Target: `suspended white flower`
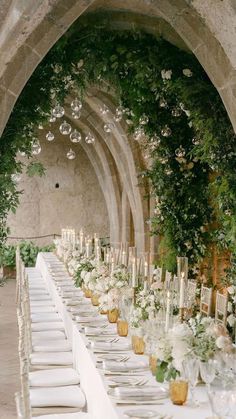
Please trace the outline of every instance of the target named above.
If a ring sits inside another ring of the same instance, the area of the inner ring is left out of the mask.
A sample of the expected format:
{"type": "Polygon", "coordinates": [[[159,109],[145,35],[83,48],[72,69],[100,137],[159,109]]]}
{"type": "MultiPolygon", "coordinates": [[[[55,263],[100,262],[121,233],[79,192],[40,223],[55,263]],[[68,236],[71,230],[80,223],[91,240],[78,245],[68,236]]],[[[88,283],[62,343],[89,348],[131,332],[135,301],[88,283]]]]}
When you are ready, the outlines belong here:
{"type": "Polygon", "coordinates": [[[234,315],[235,314],[230,314],[227,318],[227,323],[228,323],[230,327],[234,327],[235,323],[236,323],[236,319],[234,315]]]}
{"type": "Polygon", "coordinates": [[[232,285],[227,288],[229,294],[231,294],[231,295],[235,293],[235,287],[232,285]]]}
{"type": "Polygon", "coordinates": [[[233,307],[232,302],[229,301],[228,303],[228,307],[227,308],[228,312],[232,313],[233,311],[233,307]]]}
{"type": "Polygon", "coordinates": [[[172,70],[167,70],[163,69],[161,72],[162,79],[165,80],[170,80],[172,76],[172,70]]]}
{"type": "Polygon", "coordinates": [[[182,71],[184,76],[188,77],[192,77],[193,74],[191,70],[187,68],[186,69],[182,69],[184,70],[182,71]]]}

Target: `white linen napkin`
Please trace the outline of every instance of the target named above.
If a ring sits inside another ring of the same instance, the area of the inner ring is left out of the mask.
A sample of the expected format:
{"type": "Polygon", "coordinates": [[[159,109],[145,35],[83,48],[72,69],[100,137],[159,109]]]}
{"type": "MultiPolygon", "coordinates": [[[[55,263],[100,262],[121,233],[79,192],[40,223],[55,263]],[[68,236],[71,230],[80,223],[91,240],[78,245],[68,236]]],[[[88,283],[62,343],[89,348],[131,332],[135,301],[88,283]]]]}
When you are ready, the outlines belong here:
{"type": "Polygon", "coordinates": [[[149,363],[147,358],[146,360],[137,360],[132,361],[132,360],[125,362],[119,362],[103,360],[103,369],[107,370],[108,371],[119,371],[121,372],[137,370],[141,369],[141,370],[150,368],[149,367],[149,363]]]}
{"type": "Polygon", "coordinates": [[[110,342],[99,342],[93,341],[95,342],[91,342],[91,345],[92,349],[97,350],[110,350],[114,351],[125,350],[129,350],[131,349],[131,345],[130,342],[126,341],[110,342]]]}
{"type": "Polygon", "coordinates": [[[155,388],[155,386],[151,387],[147,386],[141,387],[118,387],[114,388],[113,393],[115,397],[122,398],[137,398],[141,397],[150,398],[148,397],[157,399],[162,398],[166,398],[168,395],[168,391],[162,387],[158,387],[158,384],[155,388]]]}

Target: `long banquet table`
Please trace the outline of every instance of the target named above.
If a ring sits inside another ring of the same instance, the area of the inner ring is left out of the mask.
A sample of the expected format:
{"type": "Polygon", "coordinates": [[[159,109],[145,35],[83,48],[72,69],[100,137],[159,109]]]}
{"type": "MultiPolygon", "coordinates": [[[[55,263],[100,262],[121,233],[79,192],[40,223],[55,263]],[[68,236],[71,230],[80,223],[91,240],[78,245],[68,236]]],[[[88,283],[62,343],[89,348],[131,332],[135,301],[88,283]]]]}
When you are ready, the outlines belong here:
{"type": "MultiPolygon", "coordinates": [[[[169,399],[160,400],[160,404],[154,405],[144,405],[140,406],[132,405],[118,405],[108,396],[108,378],[101,369],[96,367],[96,355],[89,347],[87,338],[81,330],[80,325],[72,319],[72,314],[64,303],[58,292],[55,281],[49,269],[49,264],[58,260],[53,253],[39,253],[37,259],[36,268],[40,270],[42,275],[46,282],[49,291],[60,315],[64,322],[67,335],[72,344],[74,366],[78,371],[80,375],[80,385],[86,396],[87,402],[87,411],[96,419],[118,419],[125,418],[124,413],[127,410],[139,408],[153,410],[161,414],[165,414],[176,419],[204,419],[211,416],[211,412],[206,392],[205,386],[198,386],[196,390],[196,396],[200,403],[199,407],[193,407],[188,402],[183,406],[179,406],[173,405],[169,399]]],[[[159,386],[150,372],[146,371],[145,373],[151,385],[159,386]]],[[[141,357],[134,354],[130,350],[129,355],[132,360],[141,357]]],[[[128,337],[122,339],[131,339],[128,337]]]]}

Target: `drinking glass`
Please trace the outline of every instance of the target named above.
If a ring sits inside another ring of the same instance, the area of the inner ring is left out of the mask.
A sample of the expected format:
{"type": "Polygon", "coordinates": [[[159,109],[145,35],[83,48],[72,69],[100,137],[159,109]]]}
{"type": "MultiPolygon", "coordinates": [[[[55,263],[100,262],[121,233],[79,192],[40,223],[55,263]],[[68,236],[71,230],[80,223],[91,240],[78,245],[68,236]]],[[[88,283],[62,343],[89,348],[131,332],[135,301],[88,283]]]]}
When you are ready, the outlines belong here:
{"type": "Polygon", "coordinates": [[[216,373],[216,366],[214,360],[211,360],[211,359],[206,362],[200,362],[200,372],[202,380],[206,383],[207,387],[208,389],[209,387],[209,386],[213,381],[215,379],[216,373]]]}
{"type": "Polygon", "coordinates": [[[192,406],[198,406],[199,404],[195,396],[195,388],[197,384],[199,375],[199,361],[197,358],[193,357],[188,357],[183,361],[182,365],[183,375],[185,379],[189,382],[190,386],[191,402],[192,406]]]}
{"type": "Polygon", "coordinates": [[[212,411],[214,418],[219,419],[224,419],[226,418],[229,412],[229,391],[221,388],[221,387],[210,386],[208,391],[208,395],[212,411]]]}

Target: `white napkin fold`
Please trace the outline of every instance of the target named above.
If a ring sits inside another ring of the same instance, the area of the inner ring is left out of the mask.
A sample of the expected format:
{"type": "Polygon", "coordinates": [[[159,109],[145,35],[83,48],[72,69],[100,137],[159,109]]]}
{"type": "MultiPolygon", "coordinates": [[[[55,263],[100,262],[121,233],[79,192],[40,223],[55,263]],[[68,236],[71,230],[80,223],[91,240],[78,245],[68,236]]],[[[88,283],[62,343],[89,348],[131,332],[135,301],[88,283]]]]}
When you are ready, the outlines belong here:
{"type": "Polygon", "coordinates": [[[148,398],[148,397],[157,399],[160,398],[166,398],[168,395],[168,391],[165,389],[161,387],[156,386],[152,387],[147,386],[141,387],[124,387],[120,386],[122,387],[116,387],[113,392],[114,396],[121,398],[136,398],[143,397],[148,398]]]}
{"type": "Polygon", "coordinates": [[[77,321],[81,323],[97,323],[104,324],[104,319],[97,316],[98,317],[94,316],[78,316],[80,315],[76,316],[76,321],[77,321]]]}
{"type": "Polygon", "coordinates": [[[117,334],[117,326],[112,324],[110,326],[109,324],[106,328],[102,328],[98,327],[97,328],[88,326],[85,327],[85,334],[88,335],[104,335],[117,334]]]}
{"type": "Polygon", "coordinates": [[[128,371],[126,372],[130,371],[149,368],[149,363],[147,359],[145,360],[139,361],[141,360],[133,361],[132,360],[125,362],[119,362],[103,360],[103,367],[105,370],[112,371],[119,371],[121,372],[128,371]]]}
{"type": "Polygon", "coordinates": [[[93,341],[95,342],[91,342],[91,347],[95,350],[112,350],[116,351],[123,350],[129,350],[131,349],[131,345],[130,343],[126,341],[110,342],[99,342],[93,341]]]}

